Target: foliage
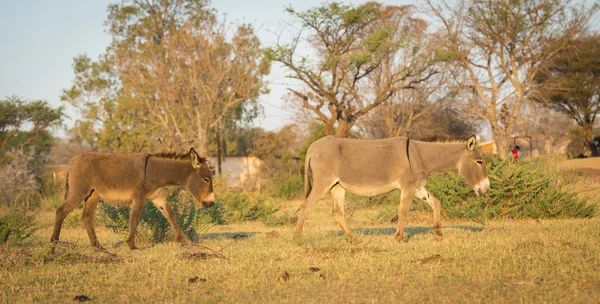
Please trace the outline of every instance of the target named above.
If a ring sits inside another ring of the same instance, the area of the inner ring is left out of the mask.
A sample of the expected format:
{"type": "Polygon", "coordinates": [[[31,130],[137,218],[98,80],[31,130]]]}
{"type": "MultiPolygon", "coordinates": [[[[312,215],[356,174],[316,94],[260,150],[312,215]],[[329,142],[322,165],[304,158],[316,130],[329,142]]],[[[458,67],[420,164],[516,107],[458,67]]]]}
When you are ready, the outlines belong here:
{"type": "Polygon", "coordinates": [[[77,56],[74,61],[75,80],[72,87],[63,91],[61,99],[79,108],[83,117],[76,125],[76,132],[82,139],[93,141],[92,146],[115,151],[145,151],[194,146],[204,156],[211,131],[221,136],[222,128],[233,128],[236,121],[255,118],[257,111],[256,100],[263,90],[262,77],[269,72],[269,62],[264,60],[259,41],[250,24],[240,24],[232,30],[226,20],[218,20],[216,12],[208,7],[208,1],[186,1],[182,0],[147,2],[124,0],[117,4],[110,5],[107,26],[113,40],[107,51],[96,62],[85,56],[77,56]]]}
{"type": "Polygon", "coordinates": [[[300,133],[298,125],[287,125],[276,132],[270,131],[266,132],[262,132],[254,142],[252,148],[251,155],[258,157],[263,162],[260,171],[261,177],[277,180],[278,179],[285,179],[289,176],[299,174],[302,164],[297,152],[300,148],[302,144],[302,137],[297,135],[300,133]]]}
{"type": "MultiPolygon", "coordinates": [[[[198,232],[208,229],[211,225],[221,225],[232,222],[252,221],[269,217],[266,221],[282,221],[272,216],[280,209],[278,205],[266,202],[266,197],[230,189],[223,192],[218,196],[214,206],[207,208],[197,208],[193,198],[180,187],[167,189],[167,200],[171,204],[181,230],[191,239],[196,239],[198,232]]],[[[146,202],[142,210],[141,220],[138,229],[138,237],[145,240],[162,241],[173,236],[168,222],[157,208],[151,202],[146,202]]],[[[99,219],[106,227],[123,234],[128,231],[130,210],[129,206],[120,206],[106,203],[101,200],[99,219]]]]}
{"type": "Polygon", "coordinates": [[[463,181],[461,177],[454,173],[450,173],[431,178],[427,187],[440,201],[449,218],[463,217],[476,220],[483,220],[487,218],[510,218],[514,219],[527,218],[552,218],[591,217],[595,215],[596,204],[587,204],[585,200],[578,199],[577,195],[566,191],[567,182],[556,169],[549,165],[544,165],[544,159],[514,163],[507,161],[501,161],[495,157],[491,157],[487,166],[491,187],[487,194],[477,198],[472,190],[463,181]]]}
{"type": "Polygon", "coordinates": [[[259,194],[250,193],[235,189],[229,189],[217,196],[217,203],[223,208],[228,222],[253,221],[269,216],[280,210],[280,206],[267,201],[266,197],[259,194]]]}
{"type": "Polygon", "coordinates": [[[535,79],[538,84],[538,94],[534,95],[537,101],[555,110],[567,115],[584,128],[584,139],[586,144],[591,141],[593,136],[592,130],[596,117],[600,111],[600,34],[579,37],[570,42],[571,46],[559,52],[551,61],[545,63],[542,68],[536,75],[535,79]]]}
{"type": "Polygon", "coordinates": [[[286,10],[301,28],[291,27],[292,41],[279,43],[265,52],[270,60],[280,63],[290,71],[288,77],[301,81],[308,88],[299,90],[288,88],[292,100],[325,124],[325,134],[346,137],[352,128],[360,118],[383,103],[396,92],[419,82],[436,73],[432,68],[424,37],[426,25],[425,21],[414,16],[413,6],[388,6],[375,2],[370,2],[355,6],[335,2],[331,2],[303,11],[297,11],[289,6],[286,10]],[[308,56],[298,51],[305,49],[312,53],[308,56]]]}
{"type": "Polygon", "coordinates": [[[428,0],[433,15],[441,25],[438,44],[439,48],[438,58],[455,64],[462,72],[454,73],[456,80],[464,89],[465,110],[463,114],[474,119],[485,120],[489,124],[501,158],[505,159],[508,154],[510,141],[515,132],[515,126],[521,118],[523,107],[529,99],[535,85],[533,79],[543,64],[549,61],[554,55],[567,47],[569,40],[584,32],[598,9],[598,5],[575,7],[570,0],[506,0],[486,1],[470,0],[452,1],[453,5],[448,5],[449,1],[436,2],[428,0]]]}
{"type": "Polygon", "coordinates": [[[294,225],[297,223],[298,217],[297,215],[291,215],[287,212],[283,212],[283,214],[279,215],[273,214],[262,217],[261,220],[262,223],[267,226],[275,226],[294,225]]]}
{"type": "Polygon", "coordinates": [[[40,189],[40,185],[34,172],[33,161],[34,157],[32,149],[28,151],[21,149],[10,155],[10,161],[3,166],[0,170],[0,205],[8,206],[13,209],[19,210],[20,212],[25,213],[37,205],[37,194],[40,189]]]}
{"type": "MultiPolygon", "coordinates": [[[[178,187],[168,189],[167,194],[167,200],[170,202],[177,219],[178,224],[184,234],[186,234],[191,239],[195,238],[198,231],[205,230],[210,224],[225,224],[224,212],[218,204],[210,208],[197,208],[192,197],[185,191],[178,187]]],[[[163,241],[172,236],[170,225],[167,220],[158,209],[151,202],[146,202],[142,210],[142,214],[137,236],[143,239],[157,241],[163,241]]],[[[130,207],[108,204],[102,201],[100,203],[100,222],[109,228],[119,233],[127,233],[129,226],[130,207]]]]}
{"type": "Polygon", "coordinates": [[[7,244],[16,244],[24,241],[33,236],[36,230],[40,229],[35,220],[36,214],[24,216],[20,210],[13,210],[0,218],[0,245],[7,244]]]}
{"type": "Polygon", "coordinates": [[[28,147],[32,147],[38,156],[41,152],[50,150],[53,139],[49,132],[51,128],[62,125],[62,121],[65,116],[63,107],[55,108],[50,107],[46,101],[39,100],[33,101],[26,101],[18,97],[14,96],[4,100],[0,100],[0,164],[4,161],[7,153],[28,147]]]}
{"type": "Polygon", "coordinates": [[[261,188],[261,194],[268,196],[266,197],[280,198],[284,199],[289,200],[297,198],[303,198],[304,192],[304,181],[303,176],[299,173],[295,174],[283,175],[276,176],[271,178],[267,184],[261,188]]]}

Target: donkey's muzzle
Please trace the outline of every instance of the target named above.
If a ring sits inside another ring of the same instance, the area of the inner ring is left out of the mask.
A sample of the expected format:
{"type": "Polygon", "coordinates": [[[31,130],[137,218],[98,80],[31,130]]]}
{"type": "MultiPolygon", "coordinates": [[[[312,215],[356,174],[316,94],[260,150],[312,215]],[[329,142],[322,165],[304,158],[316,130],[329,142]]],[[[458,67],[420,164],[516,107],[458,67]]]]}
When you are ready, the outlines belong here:
{"type": "Polygon", "coordinates": [[[486,177],[486,178],[477,184],[475,185],[474,190],[477,196],[484,195],[490,188],[490,183],[489,178],[486,177]]]}
{"type": "Polygon", "coordinates": [[[208,208],[212,207],[215,203],[215,198],[214,193],[210,193],[207,197],[202,200],[202,205],[204,208],[208,208]]]}

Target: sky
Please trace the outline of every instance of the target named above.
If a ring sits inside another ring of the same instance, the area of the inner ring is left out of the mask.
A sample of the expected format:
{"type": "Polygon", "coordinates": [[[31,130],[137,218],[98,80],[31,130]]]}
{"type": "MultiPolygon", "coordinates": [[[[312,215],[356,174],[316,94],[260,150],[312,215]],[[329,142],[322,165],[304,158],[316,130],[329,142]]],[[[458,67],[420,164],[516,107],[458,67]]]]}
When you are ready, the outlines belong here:
{"type": "MultiPolygon", "coordinates": [[[[106,33],[104,23],[107,17],[107,6],[119,0],[95,0],[91,1],[71,0],[22,0],[18,1],[0,1],[0,100],[14,95],[27,100],[45,100],[55,108],[64,104],[60,101],[61,90],[71,87],[74,77],[72,66],[74,56],[86,54],[93,59],[97,59],[110,43],[111,37],[106,33]]],[[[228,22],[239,22],[252,23],[257,30],[257,34],[264,46],[273,45],[277,37],[275,33],[288,18],[283,9],[289,5],[298,10],[304,10],[322,4],[324,0],[213,0],[211,6],[217,10],[219,15],[225,15],[228,22]]],[[[260,118],[255,124],[269,130],[277,130],[289,122],[293,115],[283,98],[286,92],[285,84],[291,82],[285,78],[286,71],[275,67],[268,78],[271,92],[259,99],[264,109],[264,117],[260,118]]],[[[66,125],[71,127],[77,116],[77,112],[68,108],[66,125]]],[[[409,0],[379,1],[390,4],[409,4],[409,0]]],[[[345,0],[344,3],[360,4],[368,1],[345,0]]],[[[58,130],[58,135],[65,132],[58,130]]]]}

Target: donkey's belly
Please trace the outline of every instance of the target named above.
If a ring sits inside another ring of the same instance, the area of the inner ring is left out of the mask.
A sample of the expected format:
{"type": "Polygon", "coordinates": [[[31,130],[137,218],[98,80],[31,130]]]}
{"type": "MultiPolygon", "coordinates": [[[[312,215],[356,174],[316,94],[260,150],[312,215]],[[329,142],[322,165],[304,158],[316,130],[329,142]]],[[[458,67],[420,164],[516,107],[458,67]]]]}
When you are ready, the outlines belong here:
{"type": "Polygon", "coordinates": [[[399,185],[397,183],[393,183],[377,185],[364,185],[366,184],[358,185],[350,184],[339,181],[340,185],[345,189],[350,192],[356,195],[363,196],[375,196],[387,193],[394,190],[399,188],[399,185]]]}
{"type": "Polygon", "coordinates": [[[114,189],[95,189],[101,197],[105,200],[119,202],[130,202],[132,199],[132,191],[130,190],[114,189]]]}

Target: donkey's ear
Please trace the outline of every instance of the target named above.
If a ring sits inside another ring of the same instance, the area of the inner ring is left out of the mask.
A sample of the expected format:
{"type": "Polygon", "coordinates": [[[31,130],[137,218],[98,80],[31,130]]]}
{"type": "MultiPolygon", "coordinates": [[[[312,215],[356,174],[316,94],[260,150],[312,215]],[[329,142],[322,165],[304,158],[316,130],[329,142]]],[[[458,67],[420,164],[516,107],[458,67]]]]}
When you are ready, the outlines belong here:
{"type": "Polygon", "coordinates": [[[475,135],[472,135],[467,141],[467,149],[471,151],[473,151],[474,150],[476,146],[476,142],[477,140],[475,135]]]}
{"type": "Polygon", "coordinates": [[[191,148],[189,153],[191,158],[192,166],[195,169],[197,169],[201,167],[201,163],[199,155],[198,155],[194,149],[195,148],[191,148]]]}

